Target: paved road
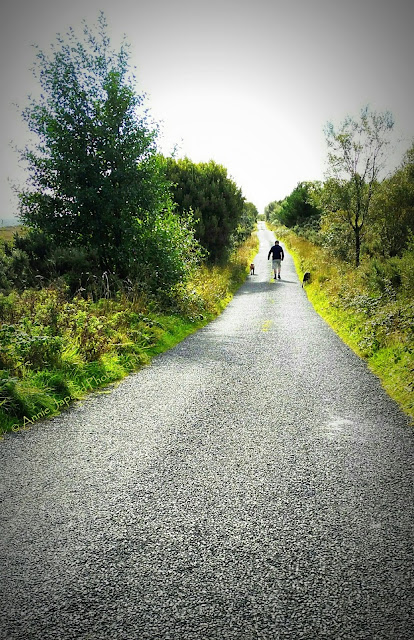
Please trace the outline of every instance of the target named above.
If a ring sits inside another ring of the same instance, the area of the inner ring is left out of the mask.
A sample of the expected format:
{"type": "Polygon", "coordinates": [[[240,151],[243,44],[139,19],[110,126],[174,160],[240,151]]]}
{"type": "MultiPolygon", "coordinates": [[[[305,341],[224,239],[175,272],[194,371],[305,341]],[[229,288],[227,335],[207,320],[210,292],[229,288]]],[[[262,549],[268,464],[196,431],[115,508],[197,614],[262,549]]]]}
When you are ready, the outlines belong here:
{"type": "Polygon", "coordinates": [[[96,395],[62,415],[27,432],[8,436],[0,445],[2,509],[0,555],[2,574],[2,637],[11,640],[315,640],[319,639],[410,640],[414,637],[413,603],[414,440],[412,428],[365,366],[315,313],[299,283],[290,256],[283,262],[282,281],[272,282],[267,255],[273,236],[260,230],[261,249],[256,261],[257,276],[250,276],[220,318],[157,359],[149,367],[128,378],[110,395],[96,395]]]}

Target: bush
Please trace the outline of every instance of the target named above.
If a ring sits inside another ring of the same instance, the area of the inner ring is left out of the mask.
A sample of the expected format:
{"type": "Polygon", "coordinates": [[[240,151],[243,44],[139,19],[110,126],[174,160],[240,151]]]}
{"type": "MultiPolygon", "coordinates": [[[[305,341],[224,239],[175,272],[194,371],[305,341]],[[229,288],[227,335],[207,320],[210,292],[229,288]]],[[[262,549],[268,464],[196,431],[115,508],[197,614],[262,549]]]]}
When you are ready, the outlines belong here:
{"type": "Polygon", "coordinates": [[[35,420],[52,415],[74,398],[80,397],[90,390],[121,378],[131,371],[149,362],[153,355],[171,346],[221,311],[239,284],[245,279],[249,264],[257,251],[257,238],[253,238],[234,254],[229,264],[224,267],[200,267],[194,270],[190,280],[184,280],[173,286],[164,298],[165,306],[161,310],[160,301],[132,285],[128,291],[96,301],[79,296],[72,298],[68,287],[63,284],[41,289],[29,289],[20,294],[14,291],[7,295],[0,295],[0,317],[4,323],[0,335],[0,432],[35,420]]]}
{"type": "Polygon", "coordinates": [[[59,364],[64,342],[60,336],[40,335],[33,333],[28,333],[19,326],[9,325],[4,324],[0,330],[0,344],[2,351],[0,358],[0,368],[8,368],[16,373],[22,367],[28,367],[34,370],[50,366],[55,366],[59,364]]]}

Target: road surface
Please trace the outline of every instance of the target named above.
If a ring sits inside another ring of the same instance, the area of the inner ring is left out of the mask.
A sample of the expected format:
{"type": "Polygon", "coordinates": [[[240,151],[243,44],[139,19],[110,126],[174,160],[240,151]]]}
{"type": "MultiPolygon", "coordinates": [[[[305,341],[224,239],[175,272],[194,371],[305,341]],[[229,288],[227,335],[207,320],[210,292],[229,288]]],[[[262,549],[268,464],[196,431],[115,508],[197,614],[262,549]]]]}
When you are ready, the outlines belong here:
{"type": "Polygon", "coordinates": [[[27,432],[9,435],[0,445],[1,485],[1,638],[16,640],[270,640],[287,639],[410,640],[414,637],[413,596],[414,430],[365,365],[315,313],[299,283],[289,254],[282,264],[282,281],[272,281],[267,254],[274,236],[261,226],[256,269],[218,319],[153,361],[152,365],[127,378],[110,394],[95,394],[55,419],[38,424],[27,432]]]}

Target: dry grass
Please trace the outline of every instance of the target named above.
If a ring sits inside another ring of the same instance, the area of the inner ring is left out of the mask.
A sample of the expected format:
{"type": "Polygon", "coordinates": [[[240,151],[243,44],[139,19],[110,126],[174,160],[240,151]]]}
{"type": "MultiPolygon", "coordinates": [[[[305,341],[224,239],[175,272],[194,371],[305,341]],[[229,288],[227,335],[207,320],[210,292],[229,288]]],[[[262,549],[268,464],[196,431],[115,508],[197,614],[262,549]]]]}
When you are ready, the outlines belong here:
{"type": "Polygon", "coordinates": [[[17,225],[15,226],[10,226],[0,227],[0,242],[9,242],[13,241],[13,238],[16,233],[18,233],[21,235],[28,231],[23,225],[17,225]]]}

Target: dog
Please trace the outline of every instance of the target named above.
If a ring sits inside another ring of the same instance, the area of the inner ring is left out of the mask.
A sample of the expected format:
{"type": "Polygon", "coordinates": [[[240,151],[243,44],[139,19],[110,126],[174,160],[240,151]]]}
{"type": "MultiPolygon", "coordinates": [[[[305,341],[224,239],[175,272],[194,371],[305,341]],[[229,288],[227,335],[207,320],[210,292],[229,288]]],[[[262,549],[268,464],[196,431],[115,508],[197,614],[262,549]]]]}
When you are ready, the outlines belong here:
{"type": "Polygon", "coordinates": [[[304,284],[309,283],[311,280],[311,275],[309,271],[308,271],[304,273],[302,283],[302,289],[304,285],[304,284]]]}
{"type": "Polygon", "coordinates": [[[250,275],[254,275],[255,270],[255,266],[254,263],[251,263],[250,266],[250,275]]]}

